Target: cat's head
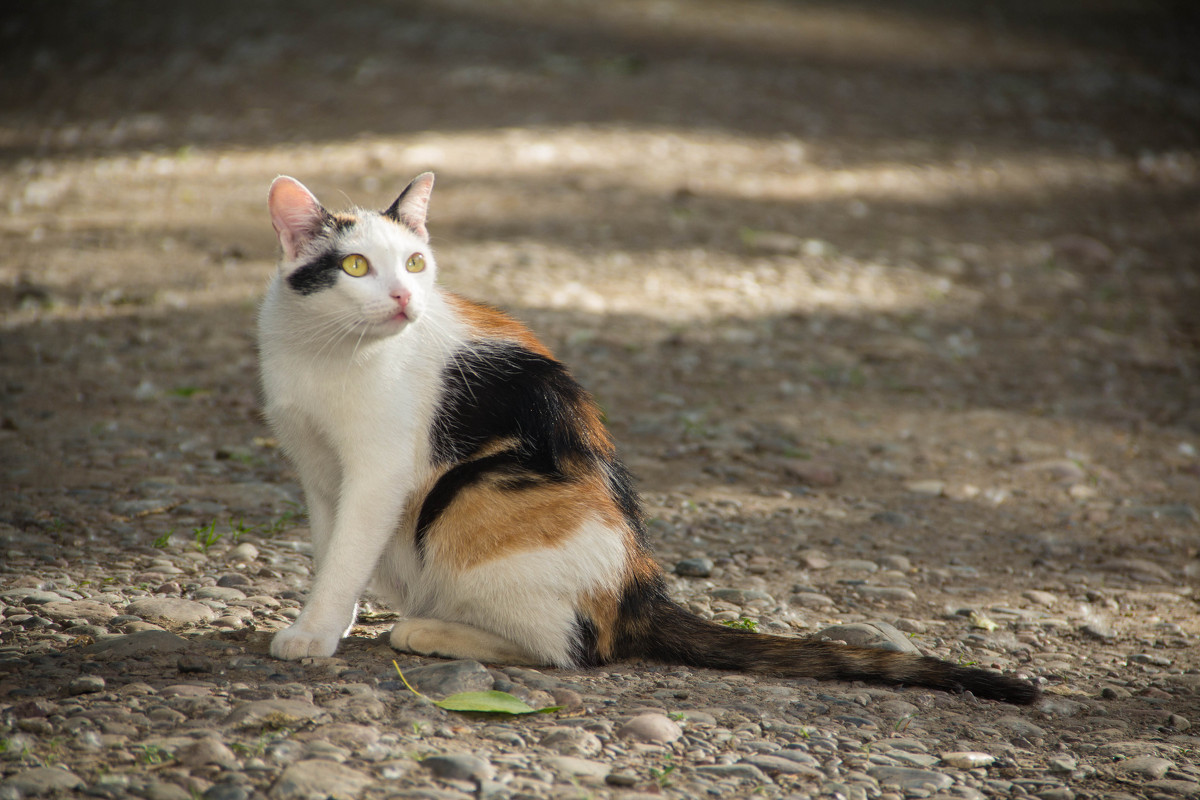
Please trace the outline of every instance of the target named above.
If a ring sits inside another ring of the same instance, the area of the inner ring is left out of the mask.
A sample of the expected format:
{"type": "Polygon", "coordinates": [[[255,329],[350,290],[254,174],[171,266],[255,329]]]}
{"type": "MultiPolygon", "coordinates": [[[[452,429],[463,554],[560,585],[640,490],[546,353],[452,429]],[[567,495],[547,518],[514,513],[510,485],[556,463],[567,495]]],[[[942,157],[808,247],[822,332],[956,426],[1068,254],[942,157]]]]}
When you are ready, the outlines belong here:
{"type": "Polygon", "coordinates": [[[329,213],[306,187],[291,177],[281,176],[271,184],[268,203],[272,221],[283,252],[279,266],[282,289],[311,313],[314,325],[328,324],[357,338],[393,335],[421,317],[431,296],[436,268],[425,223],[435,175],[427,172],[414,179],[389,208],[381,212],[360,210],[344,213],[329,213]]]}

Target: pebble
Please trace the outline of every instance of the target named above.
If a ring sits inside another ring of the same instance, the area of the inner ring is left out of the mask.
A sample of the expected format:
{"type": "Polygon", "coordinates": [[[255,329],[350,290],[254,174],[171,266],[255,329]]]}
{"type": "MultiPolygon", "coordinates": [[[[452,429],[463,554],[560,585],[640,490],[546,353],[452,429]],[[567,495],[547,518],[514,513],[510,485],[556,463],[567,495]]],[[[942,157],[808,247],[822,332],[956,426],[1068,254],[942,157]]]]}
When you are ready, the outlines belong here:
{"type": "Polygon", "coordinates": [[[223,719],[222,724],[228,727],[259,727],[265,724],[275,728],[323,719],[328,714],[323,709],[306,700],[298,699],[268,699],[245,703],[237,707],[223,719]]]}
{"type": "Polygon", "coordinates": [[[677,562],[674,568],[675,574],[687,577],[709,577],[712,573],[714,568],[714,564],[713,560],[706,557],[699,557],[686,559],[677,562]]]}
{"type": "Polygon", "coordinates": [[[194,767],[208,765],[216,765],[226,769],[236,769],[239,765],[236,755],[223,743],[219,740],[211,737],[204,737],[191,744],[174,752],[175,760],[180,764],[187,767],[194,767]]]}
{"type": "Polygon", "coordinates": [[[495,776],[495,769],[489,762],[471,754],[458,753],[431,756],[420,760],[421,766],[429,770],[438,777],[453,780],[472,781],[476,783],[492,780],[495,776]]]}
{"type": "Polygon", "coordinates": [[[243,542],[232,548],[226,556],[227,560],[232,563],[243,563],[256,561],[260,555],[259,549],[254,545],[248,542],[243,542]]]}
{"type": "Polygon", "coordinates": [[[826,627],[818,632],[817,636],[823,637],[853,645],[875,647],[899,652],[920,653],[919,649],[914,645],[910,638],[890,624],[882,621],[871,621],[862,623],[851,623],[826,627]]]}
{"type": "Polygon", "coordinates": [[[975,751],[957,751],[942,754],[941,761],[949,766],[961,769],[974,769],[989,766],[995,762],[995,757],[986,753],[975,751]]]}
{"type": "Polygon", "coordinates": [[[939,791],[949,788],[953,783],[953,779],[946,774],[929,770],[903,767],[879,766],[868,768],[867,774],[882,784],[896,784],[907,793],[913,790],[926,790],[939,791]]]}
{"type": "Polygon", "coordinates": [[[744,605],[753,601],[761,601],[767,603],[773,603],[774,601],[770,594],[762,590],[731,587],[717,588],[709,590],[709,595],[715,599],[739,605],[744,605]]]}
{"type": "Polygon", "coordinates": [[[164,597],[151,597],[132,601],[126,609],[127,613],[135,615],[147,621],[178,628],[192,627],[210,622],[217,616],[214,610],[208,606],[201,603],[180,598],[164,597]]]}
{"type": "Polygon", "coordinates": [[[577,727],[556,727],[548,730],[539,741],[541,746],[567,756],[592,757],[600,754],[603,744],[594,733],[577,727]]]}
{"type": "Polygon", "coordinates": [[[1175,766],[1173,762],[1164,758],[1150,755],[1141,755],[1118,762],[1113,766],[1116,772],[1134,779],[1143,780],[1157,780],[1162,778],[1175,766]]]}
{"type": "Polygon", "coordinates": [[[752,765],[769,775],[777,774],[802,775],[815,779],[824,779],[824,774],[814,766],[790,758],[768,754],[744,756],[740,762],[752,765]]]}
{"type": "Polygon", "coordinates": [[[117,616],[118,612],[110,604],[89,600],[77,600],[66,602],[51,602],[44,604],[39,608],[39,612],[52,620],[60,622],[81,619],[91,624],[104,625],[117,616]]]}
{"type": "Polygon", "coordinates": [[[291,764],[285,768],[268,792],[270,800],[310,800],[314,798],[341,797],[357,797],[368,787],[374,783],[374,777],[336,762],[320,759],[308,759],[291,764]]]}
{"type": "Polygon", "coordinates": [[[418,691],[437,699],[456,693],[472,691],[487,691],[492,689],[495,683],[495,678],[481,663],[471,660],[455,660],[424,666],[403,668],[404,678],[418,691]]]}
{"type": "Polygon", "coordinates": [[[105,689],[106,683],[104,678],[96,675],[83,675],[74,679],[67,685],[67,694],[74,696],[100,692],[105,689]]]}
{"type": "Polygon", "coordinates": [[[605,781],[610,773],[610,768],[607,763],[568,756],[551,756],[544,759],[542,763],[550,770],[569,780],[576,778],[591,779],[597,781],[605,781]]]}
{"type": "Polygon", "coordinates": [[[719,779],[731,778],[762,784],[766,783],[770,780],[765,773],[755,765],[748,763],[738,763],[734,764],[697,766],[695,770],[698,774],[719,779]]]}
{"type": "Polygon", "coordinates": [[[945,482],[940,480],[921,480],[909,482],[905,485],[905,489],[912,494],[931,497],[939,497],[945,494],[946,488],[945,482]]]}
{"type": "Polygon", "coordinates": [[[38,797],[76,790],[84,786],[84,782],[77,776],[68,770],[57,767],[40,766],[22,771],[0,783],[1,788],[14,790],[18,797],[38,797]]]}
{"type": "Polygon", "coordinates": [[[645,742],[658,743],[667,743],[674,742],[682,736],[682,730],[678,724],[665,715],[658,713],[645,713],[634,717],[622,725],[617,731],[617,735],[622,738],[630,738],[645,742]]]}

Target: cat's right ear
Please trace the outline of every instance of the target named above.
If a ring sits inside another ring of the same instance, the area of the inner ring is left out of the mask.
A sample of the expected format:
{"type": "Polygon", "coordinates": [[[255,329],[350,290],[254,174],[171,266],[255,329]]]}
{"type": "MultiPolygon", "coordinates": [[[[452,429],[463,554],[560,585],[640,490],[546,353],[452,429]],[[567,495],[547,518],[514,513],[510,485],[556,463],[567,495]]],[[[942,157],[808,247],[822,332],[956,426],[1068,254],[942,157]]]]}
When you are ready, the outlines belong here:
{"type": "Polygon", "coordinates": [[[275,178],[270,188],[268,202],[272,223],[287,259],[294,259],[305,244],[323,229],[329,215],[309,190],[295,179],[285,176],[275,178]]]}

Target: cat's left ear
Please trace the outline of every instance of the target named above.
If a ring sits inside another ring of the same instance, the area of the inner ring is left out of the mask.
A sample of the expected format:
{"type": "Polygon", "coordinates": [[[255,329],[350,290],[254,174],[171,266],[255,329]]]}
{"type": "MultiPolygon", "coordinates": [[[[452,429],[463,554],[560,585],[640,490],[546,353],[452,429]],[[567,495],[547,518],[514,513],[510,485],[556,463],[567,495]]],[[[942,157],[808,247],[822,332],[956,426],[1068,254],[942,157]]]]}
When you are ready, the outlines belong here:
{"type": "Polygon", "coordinates": [[[280,176],[271,184],[268,201],[273,225],[287,259],[295,259],[300,249],[323,229],[330,215],[304,185],[290,177],[280,176]]]}
{"type": "Polygon", "coordinates": [[[383,212],[385,216],[405,226],[427,243],[429,239],[426,223],[429,202],[434,182],[434,173],[425,172],[414,179],[403,191],[392,205],[383,212]]]}

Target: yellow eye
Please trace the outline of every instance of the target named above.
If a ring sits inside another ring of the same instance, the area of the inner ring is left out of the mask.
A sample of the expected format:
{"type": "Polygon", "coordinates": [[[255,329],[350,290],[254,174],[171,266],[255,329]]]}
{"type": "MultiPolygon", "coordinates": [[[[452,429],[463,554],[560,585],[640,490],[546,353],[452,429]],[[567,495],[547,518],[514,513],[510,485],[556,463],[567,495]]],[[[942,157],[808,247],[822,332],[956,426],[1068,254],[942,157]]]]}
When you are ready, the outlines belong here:
{"type": "Polygon", "coordinates": [[[352,254],[343,258],[341,262],[342,269],[349,275],[353,277],[362,277],[369,271],[369,263],[365,257],[359,254],[352,254]]]}
{"type": "Polygon", "coordinates": [[[423,271],[425,268],[425,260],[422,254],[418,253],[413,253],[406,262],[406,268],[409,273],[417,273],[423,271]]]}

